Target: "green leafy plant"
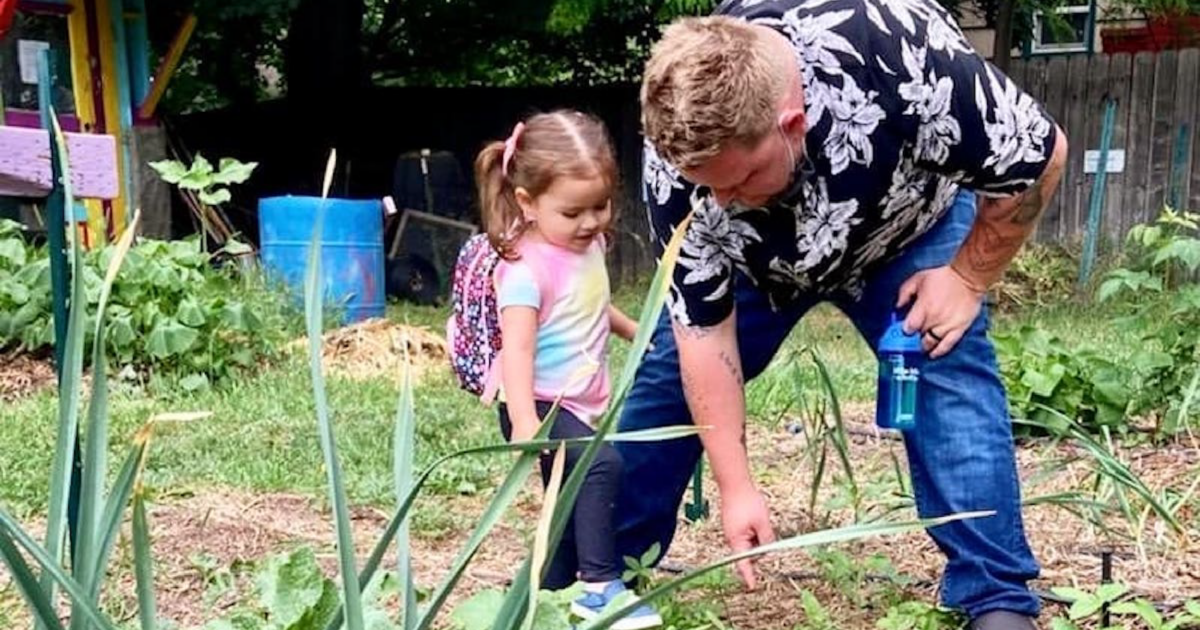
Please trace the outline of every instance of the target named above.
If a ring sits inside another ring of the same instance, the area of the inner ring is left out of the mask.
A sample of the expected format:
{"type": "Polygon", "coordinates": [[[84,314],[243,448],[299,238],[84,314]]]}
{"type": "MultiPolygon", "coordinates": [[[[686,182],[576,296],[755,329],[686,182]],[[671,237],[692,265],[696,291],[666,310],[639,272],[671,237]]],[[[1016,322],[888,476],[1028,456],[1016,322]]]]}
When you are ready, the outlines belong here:
{"type": "Polygon", "coordinates": [[[624,560],[626,567],[621,577],[622,581],[635,584],[635,590],[644,591],[649,585],[653,579],[653,567],[661,552],[661,545],[656,541],[647,551],[637,558],[626,556],[624,560]]]}
{"type": "Polygon", "coordinates": [[[918,601],[909,601],[890,607],[883,618],[876,622],[876,627],[880,630],[951,630],[965,627],[966,619],[961,613],[918,601]]]}
{"type": "Polygon", "coordinates": [[[817,548],[811,554],[817,565],[822,581],[836,589],[847,599],[856,606],[866,606],[869,597],[882,596],[883,600],[894,600],[899,596],[898,587],[903,587],[910,581],[907,577],[899,574],[886,556],[876,553],[864,558],[855,557],[840,548],[817,548]],[[872,587],[871,582],[882,585],[882,588],[872,587]]]}
{"type": "Polygon", "coordinates": [[[244,163],[232,158],[221,158],[216,169],[202,154],[197,154],[190,166],[176,160],[165,160],[148,163],[164,181],[183,189],[196,191],[200,201],[209,205],[216,205],[227,202],[232,198],[227,186],[243,183],[249,178],[258,164],[254,162],[244,163]]]}
{"type": "MultiPolygon", "coordinates": [[[[260,567],[254,577],[256,588],[256,600],[242,605],[233,613],[222,619],[209,622],[204,630],[322,630],[336,614],[339,602],[339,592],[333,581],[323,575],[311,547],[301,546],[289,552],[269,557],[260,567]]],[[[386,608],[396,597],[398,589],[395,577],[390,573],[382,573],[363,592],[364,625],[372,630],[394,630],[396,626],[386,608]]]]}
{"type": "MultiPolygon", "coordinates": [[[[1179,518],[1180,509],[1190,501],[1200,481],[1199,477],[1186,492],[1180,495],[1169,490],[1152,488],[1122,460],[1109,432],[1103,427],[1099,438],[1059,412],[1049,410],[1054,417],[1054,428],[1082,449],[1085,454],[1065,458],[1054,465],[1061,471],[1073,461],[1085,460],[1091,469],[1086,484],[1090,494],[1084,501],[1069,496],[1047,501],[1064,507],[1074,513],[1078,514],[1108,534],[1124,536],[1138,544],[1140,550],[1143,545],[1143,536],[1151,516],[1158,518],[1173,535],[1186,542],[1190,532],[1179,518]],[[1123,516],[1126,527],[1125,532],[1118,532],[1107,525],[1105,514],[1115,512],[1123,516]]],[[[1016,424],[1048,428],[1030,420],[1013,419],[1016,424]]]]}
{"type": "Polygon", "coordinates": [[[1171,613],[1164,612],[1147,599],[1127,597],[1128,588],[1121,583],[1102,584],[1093,591],[1072,587],[1054,587],[1051,592],[1071,602],[1065,619],[1060,616],[1051,620],[1051,629],[1056,630],[1079,630],[1081,623],[1086,623],[1088,628],[1101,621],[1096,618],[1101,617],[1107,609],[1109,616],[1125,617],[1118,623],[1103,627],[1102,630],[1117,630],[1130,627],[1135,620],[1149,630],[1176,630],[1200,625],[1200,602],[1188,601],[1171,613]]]}
{"type": "MultiPolygon", "coordinates": [[[[279,355],[295,319],[284,293],[269,285],[259,271],[213,266],[211,255],[200,252],[194,242],[142,240],[125,254],[121,274],[112,287],[103,328],[87,330],[84,347],[92,345],[97,337],[104,339],[107,354],[117,365],[129,365],[156,376],[177,375],[186,390],[202,389],[240,370],[252,368],[279,355]]],[[[48,250],[27,246],[20,238],[16,224],[0,222],[0,348],[13,347],[30,352],[43,352],[54,343],[48,250]]],[[[114,258],[114,246],[104,246],[81,255],[80,275],[85,303],[93,311],[98,305],[103,272],[114,258]]]]}
{"type": "Polygon", "coordinates": [[[1187,425],[1189,418],[1180,413],[1183,408],[1183,394],[1200,360],[1200,338],[1194,332],[1200,328],[1200,283],[1196,280],[1200,267],[1200,214],[1166,208],[1153,223],[1138,225],[1131,229],[1127,238],[1126,265],[1109,273],[1098,289],[1097,298],[1101,301],[1122,302],[1132,313],[1125,323],[1142,332],[1145,349],[1134,357],[1135,368],[1140,375],[1139,393],[1133,412],[1158,414],[1160,433],[1171,435],[1187,425]]]}
{"type": "MultiPolygon", "coordinates": [[[[166,183],[175,185],[182,190],[193,191],[201,206],[199,214],[202,225],[202,234],[208,234],[211,207],[230,201],[232,197],[227,185],[243,183],[250,177],[258,163],[244,163],[232,158],[221,158],[217,168],[198,152],[190,166],[176,160],[166,160],[148,163],[166,183]]],[[[234,254],[243,253],[249,250],[243,246],[239,246],[239,251],[229,252],[234,254]]],[[[207,239],[201,238],[201,249],[207,249],[207,239]]]]}
{"type": "Polygon", "coordinates": [[[796,626],[795,630],[837,630],[837,626],[828,612],[812,592],[805,590],[800,590],[801,605],[805,619],[804,623],[796,626]]]}
{"type": "Polygon", "coordinates": [[[1094,591],[1090,592],[1072,587],[1055,587],[1051,589],[1053,593],[1070,601],[1070,607],[1068,611],[1068,618],[1074,622],[1095,615],[1119,599],[1128,591],[1127,587],[1121,584],[1103,584],[1094,591]]]}
{"type": "Polygon", "coordinates": [[[1055,423],[1057,416],[1049,410],[1057,411],[1092,431],[1105,426],[1122,432],[1127,426],[1127,416],[1134,394],[1130,382],[1130,371],[1097,351],[1086,348],[1071,348],[1060,338],[1040,328],[1027,325],[1012,333],[994,335],[1003,379],[1005,384],[1012,413],[1015,417],[1032,419],[1054,432],[1062,430],[1055,423]]]}

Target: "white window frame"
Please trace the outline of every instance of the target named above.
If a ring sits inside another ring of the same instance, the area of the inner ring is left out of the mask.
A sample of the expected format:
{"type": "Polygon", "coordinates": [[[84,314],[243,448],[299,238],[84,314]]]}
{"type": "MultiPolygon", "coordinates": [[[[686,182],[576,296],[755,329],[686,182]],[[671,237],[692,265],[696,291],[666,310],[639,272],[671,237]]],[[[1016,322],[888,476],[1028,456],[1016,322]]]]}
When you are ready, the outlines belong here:
{"type": "MultiPolygon", "coordinates": [[[[1088,40],[1091,33],[1085,32],[1083,41],[1076,42],[1041,44],[1044,23],[1042,11],[1035,11],[1033,15],[1033,35],[1030,44],[1030,53],[1035,54],[1070,53],[1077,52],[1089,52],[1089,45],[1088,40]]],[[[1083,4],[1061,6],[1054,9],[1055,13],[1062,15],[1075,15],[1079,14],[1090,15],[1092,11],[1091,1],[1085,0],[1083,4]]],[[[1093,21],[1089,18],[1086,24],[1087,29],[1095,29],[1093,21]]]]}

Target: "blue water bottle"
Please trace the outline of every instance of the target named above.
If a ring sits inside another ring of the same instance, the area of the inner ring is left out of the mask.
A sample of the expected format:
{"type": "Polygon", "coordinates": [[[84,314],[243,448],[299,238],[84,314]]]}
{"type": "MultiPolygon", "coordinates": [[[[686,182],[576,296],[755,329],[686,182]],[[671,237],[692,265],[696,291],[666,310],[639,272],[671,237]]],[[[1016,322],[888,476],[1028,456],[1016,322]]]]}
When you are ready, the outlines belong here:
{"type": "Polygon", "coordinates": [[[908,431],[916,427],[920,371],[925,358],[920,338],[920,333],[906,334],[903,329],[903,319],[893,312],[890,323],[878,343],[879,372],[876,414],[876,422],[879,427],[908,431]]]}

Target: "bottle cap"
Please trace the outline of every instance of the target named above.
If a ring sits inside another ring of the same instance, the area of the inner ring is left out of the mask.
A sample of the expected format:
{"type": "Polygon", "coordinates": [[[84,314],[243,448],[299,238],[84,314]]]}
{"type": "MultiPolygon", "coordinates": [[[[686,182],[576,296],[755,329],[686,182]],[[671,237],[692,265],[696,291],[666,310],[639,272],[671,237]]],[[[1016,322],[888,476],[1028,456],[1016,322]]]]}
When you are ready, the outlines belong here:
{"type": "Polygon", "coordinates": [[[923,352],[919,331],[912,334],[905,334],[903,328],[903,321],[896,312],[892,312],[890,322],[878,343],[878,352],[885,353],[923,352]]]}

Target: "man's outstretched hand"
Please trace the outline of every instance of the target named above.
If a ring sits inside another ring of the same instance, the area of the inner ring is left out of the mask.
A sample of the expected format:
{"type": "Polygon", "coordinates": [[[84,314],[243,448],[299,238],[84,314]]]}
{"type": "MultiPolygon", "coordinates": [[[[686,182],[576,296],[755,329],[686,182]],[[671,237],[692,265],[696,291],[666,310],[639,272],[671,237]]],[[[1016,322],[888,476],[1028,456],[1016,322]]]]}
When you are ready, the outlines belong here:
{"type": "MultiPolygon", "coordinates": [[[[739,553],[761,545],[773,542],[775,538],[765,498],[756,488],[750,486],[739,490],[721,493],[721,513],[722,523],[727,542],[734,553],[739,553]]],[[[740,560],[736,565],[736,571],[749,589],[755,589],[757,584],[756,576],[751,560],[740,560]]]]}

